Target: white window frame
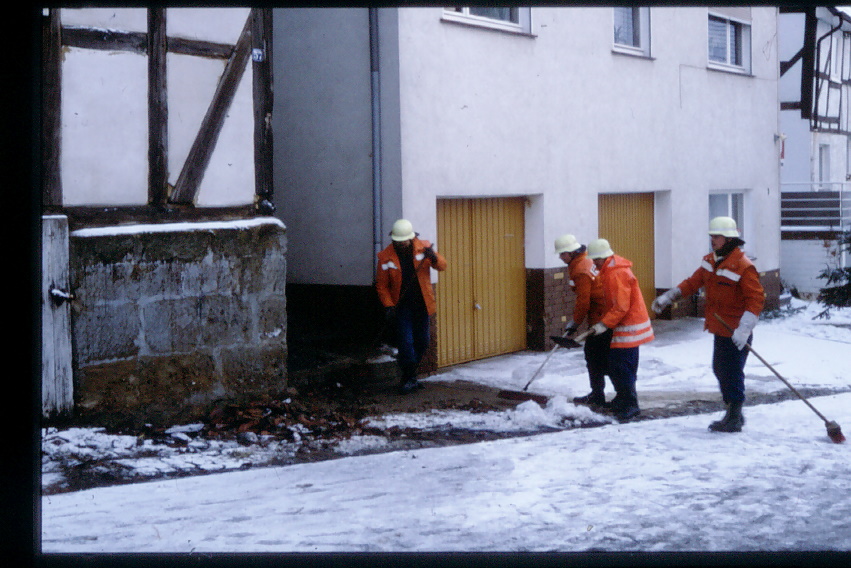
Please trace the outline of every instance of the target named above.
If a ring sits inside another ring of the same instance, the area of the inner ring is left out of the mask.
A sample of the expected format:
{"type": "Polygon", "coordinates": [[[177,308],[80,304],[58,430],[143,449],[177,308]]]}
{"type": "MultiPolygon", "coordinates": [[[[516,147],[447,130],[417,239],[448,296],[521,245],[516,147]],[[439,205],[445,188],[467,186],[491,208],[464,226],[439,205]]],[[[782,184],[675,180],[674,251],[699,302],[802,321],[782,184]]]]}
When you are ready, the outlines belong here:
{"type": "Polygon", "coordinates": [[[820,143],[818,146],[818,170],[817,174],[819,183],[817,187],[822,191],[826,191],[832,189],[831,178],[831,148],[830,144],[820,143]]]}
{"type": "Polygon", "coordinates": [[[745,234],[743,229],[745,224],[746,191],[742,190],[736,190],[732,191],[710,191],[708,206],[710,220],[717,216],[727,216],[731,217],[736,221],[739,232],[743,235],[745,234]],[[719,197],[724,197],[726,202],[723,211],[717,210],[713,211],[711,204],[713,200],[717,203],[719,197]]]}
{"type": "Polygon", "coordinates": [[[751,22],[710,11],[707,20],[707,58],[708,66],[713,69],[750,75],[752,62],[752,27],[751,22]],[[709,23],[710,19],[723,20],[726,30],[725,61],[723,62],[712,59],[709,50],[709,23]],[[741,64],[731,62],[730,53],[730,43],[731,31],[736,29],[740,30],[738,41],[741,51],[741,64]]]}
{"type": "Polygon", "coordinates": [[[442,19],[448,21],[469,25],[520,34],[531,35],[531,8],[527,6],[512,6],[511,8],[516,10],[517,22],[513,22],[506,20],[490,18],[473,14],[472,15],[470,6],[460,6],[456,7],[444,7],[442,19]]]}
{"type": "Polygon", "coordinates": [[[626,6],[624,7],[616,7],[612,9],[612,17],[613,51],[626,54],[646,57],[650,57],[651,53],[650,16],[650,7],[626,6]],[[638,46],[631,43],[620,43],[617,41],[616,24],[616,15],[618,9],[629,9],[633,10],[633,14],[638,16],[638,46]]]}

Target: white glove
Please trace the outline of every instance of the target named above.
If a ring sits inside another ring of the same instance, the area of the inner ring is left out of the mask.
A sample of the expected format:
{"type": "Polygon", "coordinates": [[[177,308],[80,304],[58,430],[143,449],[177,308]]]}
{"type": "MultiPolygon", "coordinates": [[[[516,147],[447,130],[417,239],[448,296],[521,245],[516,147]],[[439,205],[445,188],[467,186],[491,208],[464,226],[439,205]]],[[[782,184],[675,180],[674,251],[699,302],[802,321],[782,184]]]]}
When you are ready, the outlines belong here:
{"type": "Polygon", "coordinates": [[[743,350],[758,320],[757,316],[751,312],[745,311],[741,318],[739,325],[734,331],[732,336],[732,340],[738,349],[743,350]]]}
{"type": "Polygon", "coordinates": [[[657,297],[651,304],[651,308],[656,314],[660,314],[672,303],[682,297],[682,292],[678,287],[674,287],[657,297]]]}
{"type": "Polygon", "coordinates": [[[604,333],[609,329],[602,323],[597,323],[592,327],[593,335],[599,335],[604,333]]]}

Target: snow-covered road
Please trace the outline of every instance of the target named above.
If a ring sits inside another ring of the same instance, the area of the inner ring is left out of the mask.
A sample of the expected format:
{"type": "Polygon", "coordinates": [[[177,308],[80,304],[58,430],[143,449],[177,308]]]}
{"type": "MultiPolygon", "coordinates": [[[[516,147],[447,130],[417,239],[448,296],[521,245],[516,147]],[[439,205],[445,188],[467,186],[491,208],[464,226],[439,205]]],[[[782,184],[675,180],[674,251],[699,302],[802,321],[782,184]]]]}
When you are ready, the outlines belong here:
{"type": "MultiPolygon", "coordinates": [[[[216,552],[491,551],[711,551],[851,550],[851,500],[847,494],[851,470],[851,444],[832,444],[820,419],[799,401],[748,408],[745,432],[733,435],[708,432],[704,415],[575,430],[461,446],[347,458],[325,462],[121,486],[44,497],[42,546],[45,552],[216,552]]],[[[814,399],[819,410],[847,426],[851,423],[851,393],[814,399]]]]}

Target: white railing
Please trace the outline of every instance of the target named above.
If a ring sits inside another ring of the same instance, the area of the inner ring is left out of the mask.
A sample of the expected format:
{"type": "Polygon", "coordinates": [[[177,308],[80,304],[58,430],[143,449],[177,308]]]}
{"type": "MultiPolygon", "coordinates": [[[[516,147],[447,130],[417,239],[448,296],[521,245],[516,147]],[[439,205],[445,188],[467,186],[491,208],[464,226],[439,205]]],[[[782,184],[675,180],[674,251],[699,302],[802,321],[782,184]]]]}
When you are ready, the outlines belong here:
{"type": "Polygon", "coordinates": [[[843,232],[851,227],[851,182],[781,182],[781,230],[787,233],[826,233],[843,232]]]}

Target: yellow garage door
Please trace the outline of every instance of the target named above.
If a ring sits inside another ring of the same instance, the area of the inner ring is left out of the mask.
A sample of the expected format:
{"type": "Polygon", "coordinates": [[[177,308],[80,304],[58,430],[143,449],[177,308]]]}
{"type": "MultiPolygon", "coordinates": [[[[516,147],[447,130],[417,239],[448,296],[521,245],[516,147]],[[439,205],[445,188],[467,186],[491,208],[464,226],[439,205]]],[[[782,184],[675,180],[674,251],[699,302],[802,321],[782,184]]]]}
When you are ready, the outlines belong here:
{"type": "Polygon", "coordinates": [[[654,193],[630,193],[628,194],[599,194],[598,212],[599,218],[599,236],[608,240],[615,253],[628,259],[633,262],[633,271],[639,282],[643,297],[648,308],[655,297],[655,259],[654,224],[654,193]]]}
{"type": "Polygon", "coordinates": [[[525,198],[482,198],[478,199],[444,199],[437,201],[438,249],[447,258],[448,269],[440,274],[437,297],[438,309],[437,339],[438,367],[526,349],[526,287],[524,239],[525,198]]]}

